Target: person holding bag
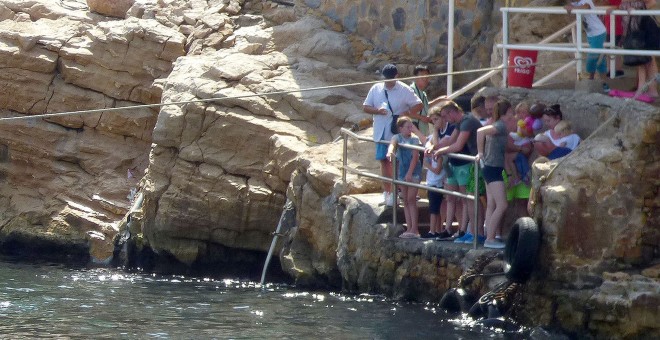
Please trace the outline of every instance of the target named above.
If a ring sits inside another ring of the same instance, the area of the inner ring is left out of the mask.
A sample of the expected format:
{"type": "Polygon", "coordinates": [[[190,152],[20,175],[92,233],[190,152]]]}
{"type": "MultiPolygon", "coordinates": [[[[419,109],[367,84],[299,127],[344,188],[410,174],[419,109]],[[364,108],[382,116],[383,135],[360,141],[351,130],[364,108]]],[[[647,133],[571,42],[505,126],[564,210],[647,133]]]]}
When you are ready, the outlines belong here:
{"type": "MultiPolygon", "coordinates": [[[[363,112],[373,115],[373,139],[376,143],[376,153],[375,158],[380,162],[381,168],[381,176],[392,178],[392,170],[391,163],[387,157],[387,151],[389,142],[395,133],[393,127],[396,127],[396,122],[399,116],[404,115],[408,115],[412,112],[418,112],[424,107],[421,99],[417,97],[411,87],[400,81],[396,80],[398,73],[397,67],[392,64],[387,64],[382,69],[381,73],[385,81],[372,86],[363,104],[363,112]]],[[[384,204],[389,206],[393,205],[395,197],[391,192],[391,187],[389,182],[383,182],[383,192],[384,204]]]]}
{"type": "MultiPolygon", "coordinates": [[[[622,19],[623,33],[623,45],[624,49],[660,50],[660,29],[654,17],[650,16],[638,16],[624,15],[622,19]]],[[[651,80],[656,78],[658,69],[655,57],[647,56],[632,56],[624,55],[624,65],[637,67],[637,91],[642,91],[646,83],[651,80]]],[[[629,11],[652,9],[656,4],[656,0],[623,0],[617,9],[629,11]]],[[[642,93],[654,98],[658,97],[657,82],[651,82],[647,91],[642,93]]],[[[610,14],[613,9],[608,9],[606,13],[610,14]]]]}

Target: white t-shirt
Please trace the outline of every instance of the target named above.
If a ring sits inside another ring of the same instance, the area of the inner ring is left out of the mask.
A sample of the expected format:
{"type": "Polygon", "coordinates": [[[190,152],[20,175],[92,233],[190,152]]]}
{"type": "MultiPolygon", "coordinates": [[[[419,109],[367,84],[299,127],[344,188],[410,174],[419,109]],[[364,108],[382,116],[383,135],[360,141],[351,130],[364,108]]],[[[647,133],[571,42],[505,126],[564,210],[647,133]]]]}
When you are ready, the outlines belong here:
{"type": "MultiPolygon", "coordinates": [[[[587,37],[592,37],[597,36],[608,32],[600,18],[595,14],[583,14],[582,16],[583,20],[586,24],[586,33],[587,37]]],[[[589,5],[590,9],[594,9],[595,6],[592,0],[578,0],[580,1],[570,3],[574,6],[581,6],[586,4],[589,5]]]]}
{"type": "MultiPolygon", "coordinates": [[[[428,186],[432,186],[440,188],[442,188],[444,179],[446,176],[445,170],[443,168],[439,174],[434,173],[434,172],[429,169],[427,169],[426,178],[426,183],[428,186]]],[[[437,167],[438,165],[438,161],[432,157],[431,158],[431,166],[433,167],[437,167]]],[[[442,158],[439,159],[442,160],[442,158]]]]}
{"type": "MultiPolygon", "coordinates": [[[[397,81],[392,89],[387,90],[388,96],[385,95],[385,86],[384,82],[375,84],[371,87],[363,105],[370,106],[377,108],[386,107],[389,112],[388,100],[394,114],[399,115],[416,105],[422,103],[421,99],[416,95],[411,87],[399,81],[397,81]]],[[[390,111],[388,115],[381,115],[379,114],[373,115],[373,141],[386,140],[390,141],[393,135],[390,130],[390,125],[393,113],[390,111]]]]}
{"type": "Polygon", "coordinates": [[[581,138],[576,134],[571,134],[567,136],[556,139],[553,138],[549,130],[548,129],[545,133],[553,143],[554,145],[558,146],[562,146],[561,144],[566,143],[564,147],[574,150],[579,144],[581,140],[581,138]]]}

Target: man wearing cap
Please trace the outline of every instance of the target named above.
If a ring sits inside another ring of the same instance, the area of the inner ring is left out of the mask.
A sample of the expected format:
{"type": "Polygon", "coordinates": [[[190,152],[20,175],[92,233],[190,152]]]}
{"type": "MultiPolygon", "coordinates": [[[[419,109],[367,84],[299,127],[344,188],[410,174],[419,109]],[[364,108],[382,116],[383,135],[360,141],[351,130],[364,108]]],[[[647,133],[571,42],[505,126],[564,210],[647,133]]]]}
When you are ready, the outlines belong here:
{"type": "MultiPolygon", "coordinates": [[[[373,115],[373,140],[377,142],[384,141],[384,143],[376,143],[376,160],[380,160],[382,176],[392,178],[392,169],[391,164],[386,156],[389,143],[393,135],[390,129],[393,115],[408,116],[413,112],[419,112],[423,107],[423,103],[415,94],[411,87],[395,79],[399,72],[394,64],[386,64],[382,70],[382,76],[386,80],[382,83],[373,84],[363,104],[363,111],[373,115]]],[[[394,197],[391,192],[391,185],[387,182],[383,182],[383,193],[385,204],[389,205],[393,205],[394,197]]]]}
{"type": "MultiPolygon", "coordinates": [[[[457,125],[450,138],[448,146],[441,147],[433,153],[435,158],[447,153],[456,153],[474,156],[477,154],[477,143],[476,138],[477,130],[483,126],[476,117],[470,114],[464,114],[463,110],[453,101],[444,102],[440,107],[440,113],[443,118],[450,123],[457,125]]],[[[470,181],[470,175],[473,164],[471,161],[454,158],[450,158],[449,162],[451,173],[446,180],[446,188],[457,187],[459,192],[463,193],[467,193],[467,186],[470,181]]],[[[469,232],[462,235],[461,232],[466,232],[468,219],[474,215],[474,204],[470,204],[471,200],[462,199],[463,211],[460,223],[460,230],[454,243],[472,243],[474,236],[469,232]]],[[[482,228],[476,228],[476,226],[483,226],[483,214],[479,214],[478,219],[480,220],[472,223],[473,228],[477,229],[478,239],[479,243],[483,243],[486,238],[482,235],[482,228]]],[[[450,226],[452,221],[447,220],[446,225],[450,226]]],[[[448,211],[450,202],[448,200],[448,211]]]]}
{"type": "Polygon", "coordinates": [[[546,157],[551,160],[557,159],[567,155],[573,150],[569,148],[557,146],[553,143],[547,135],[541,133],[536,135],[533,141],[535,151],[540,155],[546,157]]]}

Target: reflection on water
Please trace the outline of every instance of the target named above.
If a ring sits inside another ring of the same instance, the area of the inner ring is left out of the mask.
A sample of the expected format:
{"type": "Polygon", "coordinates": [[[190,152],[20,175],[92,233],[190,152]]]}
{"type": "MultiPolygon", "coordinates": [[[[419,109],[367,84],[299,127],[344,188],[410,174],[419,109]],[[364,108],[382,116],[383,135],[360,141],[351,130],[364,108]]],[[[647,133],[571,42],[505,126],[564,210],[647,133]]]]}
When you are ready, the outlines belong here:
{"type": "Polygon", "coordinates": [[[507,338],[506,334],[470,327],[460,320],[453,320],[442,311],[430,305],[396,303],[374,295],[360,295],[354,296],[325,292],[305,292],[289,286],[268,284],[264,291],[254,282],[129,273],[107,269],[73,269],[58,265],[20,263],[4,261],[0,263],[0,334],[12,338],[72,337],[89,338],[111,337],[116,338],[262,338],[316,339],[321,338],[346,339],[431,339],[435,338],[452,339],[507,338]]]}

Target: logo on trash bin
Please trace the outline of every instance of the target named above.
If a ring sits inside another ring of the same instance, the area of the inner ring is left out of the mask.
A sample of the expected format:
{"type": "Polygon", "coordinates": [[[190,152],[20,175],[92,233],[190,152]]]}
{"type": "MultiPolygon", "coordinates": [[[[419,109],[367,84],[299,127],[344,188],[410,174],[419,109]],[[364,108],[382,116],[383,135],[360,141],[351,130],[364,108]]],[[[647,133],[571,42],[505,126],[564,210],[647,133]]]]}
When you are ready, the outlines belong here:
{"type": "Polygon", "coordinates": [[[531,57],[515,56],[513,60],[515,66],[514,71],[515,73],[530,74],[531,72],[530,67],[533,67],[534,62],[532,58],[531,57]]]}

